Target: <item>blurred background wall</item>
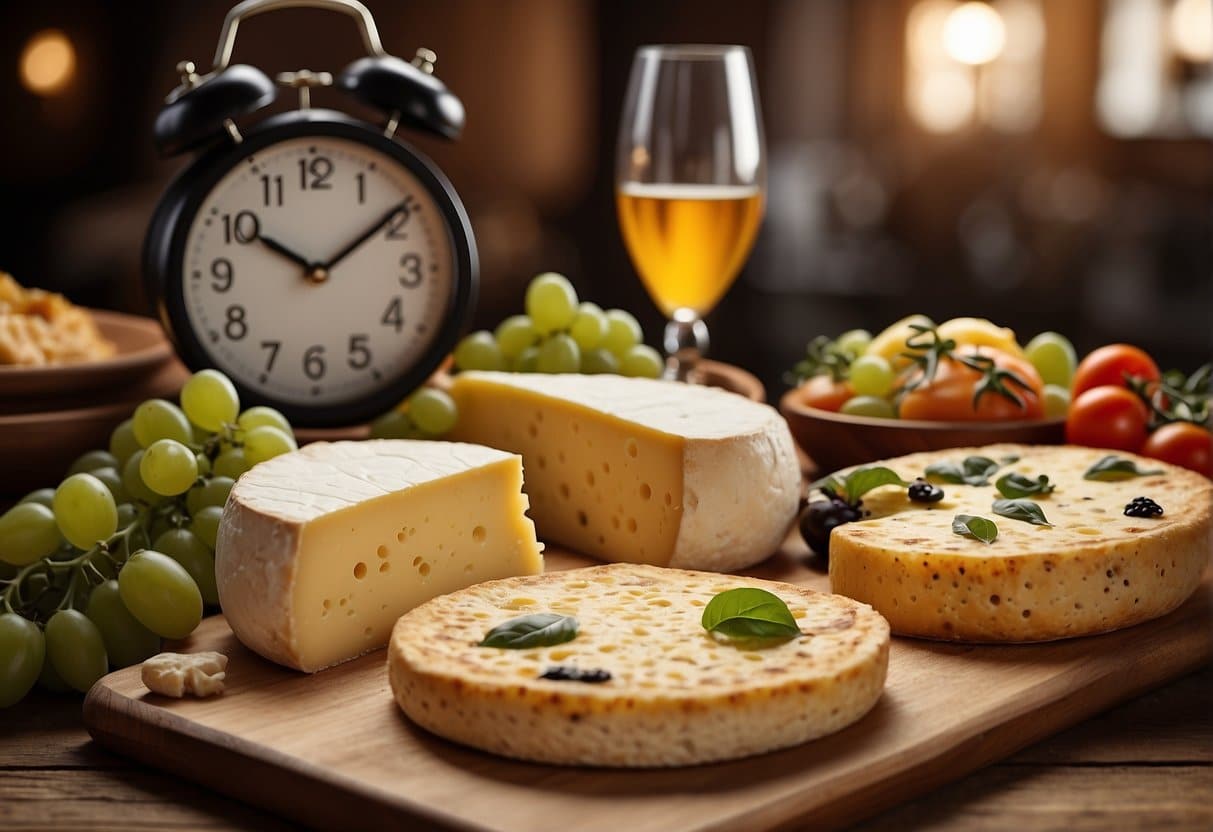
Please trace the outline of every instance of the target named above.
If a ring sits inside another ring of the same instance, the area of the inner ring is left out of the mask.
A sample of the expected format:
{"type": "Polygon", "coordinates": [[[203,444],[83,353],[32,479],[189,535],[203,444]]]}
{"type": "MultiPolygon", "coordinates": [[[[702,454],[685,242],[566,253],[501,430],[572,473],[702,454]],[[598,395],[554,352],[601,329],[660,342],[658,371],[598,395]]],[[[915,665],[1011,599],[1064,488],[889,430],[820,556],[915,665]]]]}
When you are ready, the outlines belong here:
{"type": "MultiPolygon", "coordinates": [[[[524,283],[538,270],[563,270],[586,298],[635,310],[655,344],[662,320],[640,287],[619,237],[613,202],[613,151],[627,73],[636,46],[656,42],[744,43],[754,51],[768,137],[769,191],[766,224],[746,272],[709,320],[715,356],[758,371],[773,394],[811,336],[861,326],[875,329],[907,313],[989,316],[1027,337],[1043,328],[1064,330],[1082,350],[1113,339],[1137,342],[1169,365],[1197,366],[1213,352],[1213,16],[1209,0],[1001,0],[963,4],[950,0],[599,0],[368,0],[388,50],[407,58],[421,45],[438,52],[437,73],[468,107],[468,130],[456,145],[405,136],[436,158],[468,203],[483,259],[483,290],[477,321],[488,326],[520,307],[524,283]]],[[[151,146],[151,124],[184,58],[208,67],[229,1],[57,0],[53,3],[6,3],[0,10],[0,88],[5,124],[0,133],[0,266],[24,283],[66,292],[79,303],[146,312],[138,265],[142,236],[157,195],[184,159],[158,160],[151,146]]],[[[235,58],[273,72],[303,68],[337,71],[362,50],[354,26],[323,12],[294,10],[255,18],[241,27],[235,58]]],[[[352,109],[338,93],[320,91],[316,105],[352,109]]],[[[294,106],[294,95],[283,94],[276,109],[294,106]]]]}

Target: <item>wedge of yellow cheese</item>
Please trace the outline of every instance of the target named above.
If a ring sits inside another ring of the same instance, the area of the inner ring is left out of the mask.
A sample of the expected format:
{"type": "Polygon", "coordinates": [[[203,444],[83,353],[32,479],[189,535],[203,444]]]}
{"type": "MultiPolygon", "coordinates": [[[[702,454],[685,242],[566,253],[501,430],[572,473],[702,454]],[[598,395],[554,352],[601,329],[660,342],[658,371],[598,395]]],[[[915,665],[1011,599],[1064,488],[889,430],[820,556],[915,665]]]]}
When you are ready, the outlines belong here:
{"type": "Polygon", "coordinates": [[[242,643],[272,661],[304,671],[317,671],[385,645],[397,617],[428,599],[484,580],[542,573],[543,561],[523,491],[520,457],[477,445],[441,442],[386,440],[359,442],[316,443],[256,466],[237,480],[226,505],[216,545],[216,570],[220,601],[228,622],[242,643]]]}
{"type": "Polygon", "coordinates": [[[606,375],[592,376],[465,372],[455,377],[451,392],[461,413],[452,437],[522,454],[526,489],[540,536],[601,559],[714,571],[736,570],[763,560],[778,548],[795,516],[799,497],[800,473],[787,423],[772,408],[717,389],[680,383],[606,375]]]}

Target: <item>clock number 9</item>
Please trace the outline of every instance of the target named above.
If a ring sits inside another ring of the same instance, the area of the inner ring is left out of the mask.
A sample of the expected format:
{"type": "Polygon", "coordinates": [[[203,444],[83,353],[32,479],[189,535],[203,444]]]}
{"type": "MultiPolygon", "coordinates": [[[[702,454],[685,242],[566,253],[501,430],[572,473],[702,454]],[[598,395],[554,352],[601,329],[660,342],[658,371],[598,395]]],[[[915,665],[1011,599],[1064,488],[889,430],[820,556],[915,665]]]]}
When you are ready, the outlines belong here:
{"type": "Polygon", "coordinates": [[[211,287],[215,292],[222,293],[229,291],[232,285],[234,275],[231,261],[225,258],[217,258],[212,262],[211,269],[211,273],[215,279],[211,282],[211,287]]]}
{"type": "Polygon", "coordinates": [[[422,283],[423,277],[421,271],[421,256],[415,253],[406,253],[401,257],[400,265],[404,272],[399,279],[401,286],[407,288],[416,288],[422,283]]]}
{"type": "Polygon", "coordinates": [[[237,213],[233,219],[232,214],[224,214],[222,218],[224,229],[224,244],[229,244],[234,240],[240,244],[247,244],[256,240],[259,235],[259,220],[253,212],[245,210],[237,213]]]}

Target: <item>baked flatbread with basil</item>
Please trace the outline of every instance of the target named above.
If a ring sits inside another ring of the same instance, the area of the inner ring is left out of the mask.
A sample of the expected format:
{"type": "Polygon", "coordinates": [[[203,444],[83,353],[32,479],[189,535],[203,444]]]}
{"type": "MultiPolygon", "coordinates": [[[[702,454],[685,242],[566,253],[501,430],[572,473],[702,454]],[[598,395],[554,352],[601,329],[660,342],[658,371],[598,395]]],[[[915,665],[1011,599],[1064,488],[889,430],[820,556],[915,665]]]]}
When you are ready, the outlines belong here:
{"type": "Polygon", "coordinates": [[[862,500],[871,517],[835,528],[829,541],[831,590],[870,604],[887,618],[896,634],[949,640],[1025,642],[1051,640],[1110,631],[1169,613],[1193,593],[1207,567],[1213,535],[1213,483],[1195,472],[1127,453],[1071,446],[997,445],[915,454],[872,464],[888,466],[908,481],[923,475],[930,465],[962,467],[966,457],[984,457],[1000,464],[985,486],[932,479],[945,490],[944,500],[931,504],[910,502],[905,488],[889,486],[870,491],[862,500]],[[996,488],[997,479],[1014,472],[1032,481],[1045,474],[1055,488],[1051,493],[1027,495],[1051,526],[995,514],[992,502],[1005,497],[996,488]],[[984,517],[996,523],[997,536],[991,544],[953,532],[953,522],[958,514],[984,517]],[[1149,498],[1164,510],[1158,517],[1125,516],[1126,506],[1137,497],[1149,498]],[[1120,461],[1106,462],[1095,480],[1083,475],[1112,454],[1120,461]],[[1148,474],[1120,479],[1132,465],[1148,474]]]}
{"type": "Polygon", "coordinates": [[[748,756],[794,745],[840,730],[864,716],[878,700],[885,680],[889,645],[889,625],[869,607],[849,599],[787,584],[735,576],[628,564],[610,565],[487,582],[434,599],[407,613],[396,624],[388,650],[389,677],[396,701],[410,719],[431,732],[463,744],[510,757],[555,764],[640,767],[688,765],[748,756]],[[786,604],[802,634],[774,645],[721,641],[700,625],[704,608],[719,592],[751,586],[772,592],[786,604]],[[574,639],[549,646],[513,649],[479,646],[490,629],[530,612],[574,616],[579,624],[574,639]],[[558,667],[606,680],[595,682],[538,678],[558,667]]]}

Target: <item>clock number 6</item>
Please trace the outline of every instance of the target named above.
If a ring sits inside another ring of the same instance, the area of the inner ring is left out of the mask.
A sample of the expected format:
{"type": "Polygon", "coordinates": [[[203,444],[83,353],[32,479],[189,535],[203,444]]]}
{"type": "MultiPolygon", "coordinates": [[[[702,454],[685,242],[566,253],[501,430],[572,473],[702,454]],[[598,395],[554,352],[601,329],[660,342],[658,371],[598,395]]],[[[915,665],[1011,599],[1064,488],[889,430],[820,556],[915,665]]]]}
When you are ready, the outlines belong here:
{"type": "Polygon", "coordinates": [[[415,253],[406,253],[401,257],[400,265],[404,272],[399,279],[401,286],[405,288],[415,288],[421,285],[423,278],[421,271],[421,256],[415,253]]]}
{"type": "Polygon", "coordinates": [[[370,337],[365,334],[350,335],[349,344],[349,353],[347,361],[350,368],[356,370],[364,369],[370,365],[372,358],[371,353],[367,346],[370,337]]]}
{"type": "Polygon", "coordinates": [[[324,376],[326,371],[326,365],[323,359],[325,349],[323,345],[315,345],[310,347],[305,351],[303,361],[303,369],[305,374],[309,379],[318,380],[324,376]]]}

